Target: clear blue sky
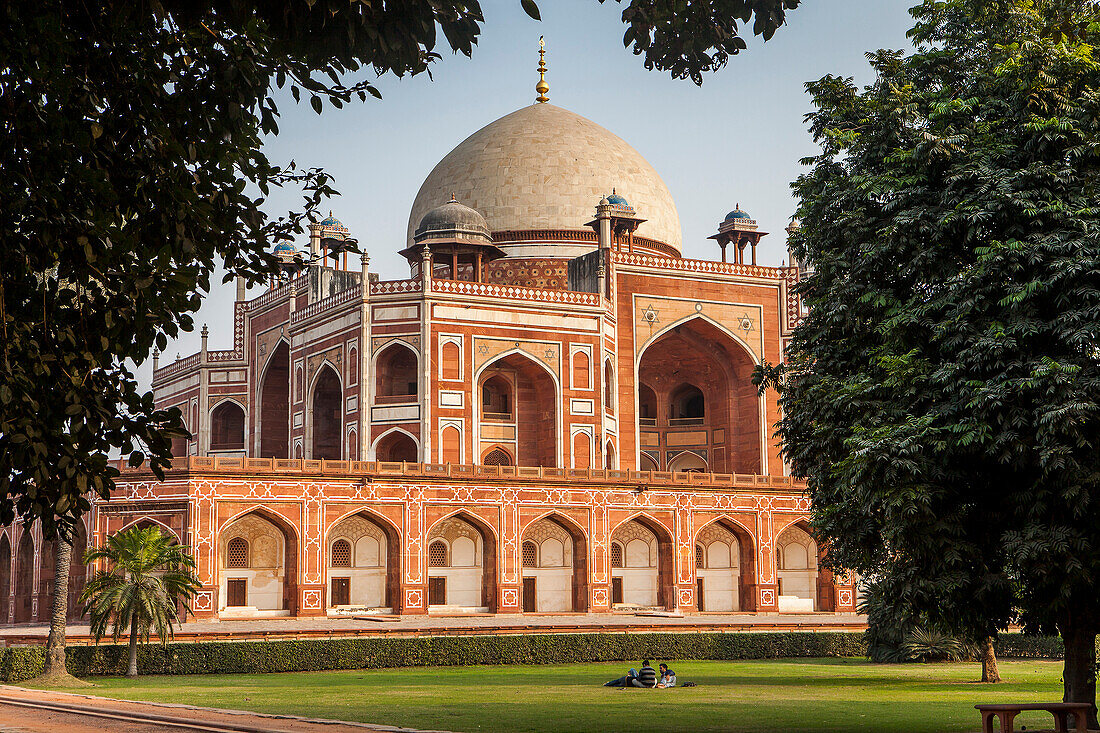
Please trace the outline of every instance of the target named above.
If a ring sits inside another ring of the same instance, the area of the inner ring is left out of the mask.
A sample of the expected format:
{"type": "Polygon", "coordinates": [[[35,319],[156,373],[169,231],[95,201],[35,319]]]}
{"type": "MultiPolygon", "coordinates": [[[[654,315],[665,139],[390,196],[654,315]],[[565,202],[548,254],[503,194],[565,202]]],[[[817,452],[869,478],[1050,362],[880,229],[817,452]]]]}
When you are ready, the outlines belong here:
{"type": "MultiPolygon", "coordinates": [[[[407,219],[416,191],[433,166],[464,138],[486,124],[535,100],[538,36],[546,37],[551,102],[590,118],[625,139],[653,164],[671,191],[680,215],[686,257],[715,259],[718,250],[707,238],[737,202],[772,234],[763,241],[759,262],[777,265],[786,258],[783,230],[795,208],[789,185],[800,173],[799,159],[816,152],[802,118],[811,108],[803,83],[830,74],[854,77],[861,84],[872,81],[864,53],[878,48],[909,48],[905,33],[912,23],[907,11],[917,0],[805,0],[769,42],[747,35],[749,48],[698,86],[657,71],[646,71],[641,60],[622,46],[621,4],[591,0],[541,0],[542,22],[531,21],[521,10],[519,0],[483,0],[484,32],[471,60],[437,48],[444,57],[433,66],[432,76],[378,81],[384,97],[316,115],[308,103],[296,106],[289,97],[281,105],[280,135],[267,141],[267,152],[272,161],[322,167],[334,175],[339,196],[329,206],[371,255],[371,267],[385,279],[408,277],[407,264],[395,253],[404,246],[407,219]]],[[[195,320],[211,326],[210,349],[231,348],[233,284],[215,285],[195,320]]],[[[161,362],[199,350],[198,328],[169,347],[161,362]]],[[[273,196],[269,210],[274,215],[299,204],[298,195],[273,196]]],[[[145,362],[138,374],[147,385],[152,364],[145,362]]]]}

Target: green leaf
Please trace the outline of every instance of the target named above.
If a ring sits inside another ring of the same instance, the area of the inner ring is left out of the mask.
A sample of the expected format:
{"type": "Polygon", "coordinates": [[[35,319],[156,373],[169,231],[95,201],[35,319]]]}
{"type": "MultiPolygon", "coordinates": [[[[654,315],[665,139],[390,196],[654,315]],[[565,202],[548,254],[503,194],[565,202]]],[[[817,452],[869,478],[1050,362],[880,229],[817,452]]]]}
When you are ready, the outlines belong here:
{"type": "Polygon", "coordinates": [[[535,0],[521,0],[521,7],[528,16],[537,21],[541,21],[541,17],[540,12],[535,0]]]}

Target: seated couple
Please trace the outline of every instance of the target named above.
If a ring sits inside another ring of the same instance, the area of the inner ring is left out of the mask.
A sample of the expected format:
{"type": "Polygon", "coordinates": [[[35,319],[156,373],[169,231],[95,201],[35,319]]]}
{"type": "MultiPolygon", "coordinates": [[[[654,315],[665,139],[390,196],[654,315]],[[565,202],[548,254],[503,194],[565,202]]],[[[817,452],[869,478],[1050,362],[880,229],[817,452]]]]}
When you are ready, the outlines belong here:
{"type": "Polygon", "coordinates": [[[660,675],[651,667],[649,660],[644,660],[640,670],[630,669],[627,675],[608,682],[603,686],[612,687],[667,688],[675,687],[676,683],[676,674],[663,663],[659,665],[660,675]]]}

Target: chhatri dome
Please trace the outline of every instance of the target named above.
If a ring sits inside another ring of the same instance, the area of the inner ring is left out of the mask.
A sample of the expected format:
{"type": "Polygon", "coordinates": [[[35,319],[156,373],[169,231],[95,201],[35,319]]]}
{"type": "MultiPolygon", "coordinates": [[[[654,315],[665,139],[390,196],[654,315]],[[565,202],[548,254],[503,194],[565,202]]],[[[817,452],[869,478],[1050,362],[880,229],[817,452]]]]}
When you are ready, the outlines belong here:
{"type": "MultiPolygon", "coordinates": [[[[548,103],[535,103],[498,119],[469,136],[438,163],[423,182],[413,204],[408,223],[408,246],[413,244],[414,232],[424,215],[454,194],[459,201],[483,214],[491,232],[543,230],[585,230],[596,203],[612,188],[627,198],[645,222],[636,234],[660,241],[680,252],[682,241],[678,214],[669,190],[656,171],[634,148],[605,128],[577,114],[548,103]]],[[[522,253],[569,257],[577,255],[550,238],[536,249],[525,245],[522,253]]],[[[502,249],[510,250],[505,241],[501,241],[502,249]]]]}

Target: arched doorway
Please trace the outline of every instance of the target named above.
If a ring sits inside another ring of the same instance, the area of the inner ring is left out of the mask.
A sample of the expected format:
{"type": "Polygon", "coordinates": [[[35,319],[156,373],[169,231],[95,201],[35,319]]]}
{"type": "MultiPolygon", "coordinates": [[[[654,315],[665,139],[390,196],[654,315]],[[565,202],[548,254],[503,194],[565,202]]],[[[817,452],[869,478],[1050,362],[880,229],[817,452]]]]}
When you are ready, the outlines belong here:
{"type": "Polygon", "coordinates": [[[376,378],[375,401],[379,403],[390,403],[413,402],[417,400],[419,380],[418,356],[411,348],[400,342],[394,342],[384,348],[378,355],[376,363],[376,378]]]}
{"type": "Polygon", "coordinates": [[[0,624],[7,624],[10,620],[11,574],[11,546],[6,534],[1,534],[0,539],[0,624]]]}
{"type": "Polygon", "coordinates": [[[695,556],[697,587],[697,607],[699,611],[716,612],[741,611],[753,611],[756,607],[753,591],[755,574],[754,551],[751,537],[740,527],[726,520],[718,520],[707,525],[696,535],[695,556]]]}
{"type": "Polygon", "coordinates": [[[323,459],[336,460],[341,459],[343,413],[343,395],[339,377],[334,369],[326,363],[320,370],[314,383],[310,414],[310,426],[312,434],[312,459],[317,460],[323,459]]]}
{"type": "Polygon", "coordinates": [[[211,414],[210,420],[211,428],[210,451],[242,451],[245,446],[245,413],[242,407],[234,401],[226,400],[215,407],[211,414]]]}
{"type": "Polygon", "coordinates": [[[587,544],[583,533],[573,522],[551,515],[532,522],[523,532],[521,546],[523,589],[523,611],[528,612],[558,612],[585,611],[588,607],[587,544]]]}
{"type": "Polygon", "coordinates": [[[428,607],[448,606],[471,611],[496,611],[496,565],[497,550],[494,534],[478,520],[464,512],[438,521],[429,532],[427,540],[428,568],[428,607]]]}
{"type": "Polygon", "coordinates": [[[612,605],[623,605],[647,608],[668,607],[672,604],[673,567],[674,557],[671,536],[660,524],[647,517],[641,516],[619,525],[612,534],[611,558],[612,574],[612,605]]]}
{"type": "Polygon", "coordinates": [[[378,440],[375,447],[376,460],[384,462],[405,462],[414,463],[418,462],[419,447],[416,441],[408,434],[400,430],[391,430],[378,440]]]}
{"type": "Polygon", "coordinates": [[[495,449],[502,448],[515,457],[515,465],[557,467],[559,451],[558,440],[559,436],[557,411],[558,391],[554,379],[544,367],[524,354],[512,353],[494,361],[481,372],[478,381],[479,407],[478,411],[480,444],[478,448],[479,462],[485,465],[488,454],[495,449]]]}
{"type": "Polygon", "coordinates": [[[818,584],[818,546],[803,523],[799,522],[783,530],[776,540],[776,557],[779,592],[779,611],[804,612],[818,610],[817,598],[818,584]]]}
{"type": "Polygon", "coordinates": [[[16,568],[15,599],[14,623],[25,623],[33,620],[32,609],[35,552],[33,540],[29,529],[23,528],[18,545],[16,568]]]}
{"type": "Polygon", "coordinates": [[[400,572],[400,548],[398,536],[394,529],[363,511],[344,518],[333,525],[328,534],[327,554],[329,571],[329,584],[328,607],[333,608],[342,606],[363,609],[393,608],[399,592],[400,572]]]}
{"type": "Polygon", "coordinates": [[[638,427],[641,446],[663,456],[663,463],[674,450],[693,452],[702,460],[706,470],[728,473],[759,473],[763,471],[761,399],[751,381],[755,360],[744,346],[715,324],[701,317],[695,317],[673,327],[647,345],[641,356],[638,371],[638,427]]]}
{"type": "Polygon", "coordinates": [[[259,457],[266,458],[289,458],[290,402],[290,358],[289,349],[285,341],[280,341],[272,352],[262,379],[257,424],[256,428],[260,434],[259,457]]]}
{"type": "Polygon", "coordinates": [[[292,530],[279,518],[267,512],[253,510],[233,520],[221,530],[219,540],[219,611],[229,610],[236,615],[292,615],[296,612],[297,542],[292,530]]]}

